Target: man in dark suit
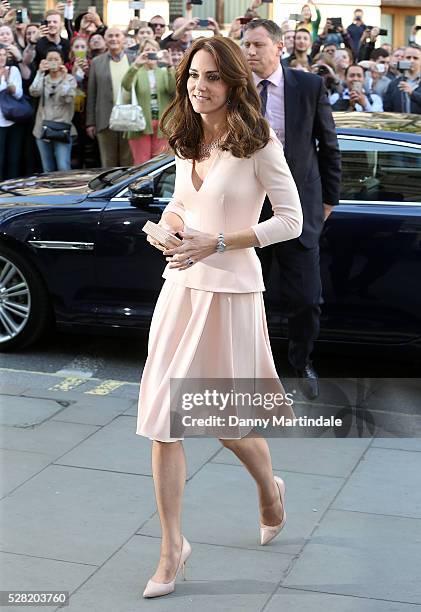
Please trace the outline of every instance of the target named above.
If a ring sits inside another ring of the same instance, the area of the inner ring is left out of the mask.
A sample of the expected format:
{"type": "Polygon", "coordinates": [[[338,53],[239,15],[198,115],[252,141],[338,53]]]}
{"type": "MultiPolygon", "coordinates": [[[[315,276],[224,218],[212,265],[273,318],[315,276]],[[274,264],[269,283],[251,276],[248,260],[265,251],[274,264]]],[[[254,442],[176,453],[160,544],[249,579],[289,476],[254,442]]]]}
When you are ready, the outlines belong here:
{"type": "MultiPolygon", "coordinates": [[[[304,220],[303,231],[299,238],[279,243],[260,252],[264,279],[268,279],[273,254],[279,262],[282,311],[288,316],[289,361],[302,381],[302,387],[308,397],[315,398],[319,392],[317,375],[310,359],[314,343],[319,333],[320,305],[322,301],[319,256],[319,239],[325,220],[339,200],[341,169],[340,154],[331,109],[323,82],[321,77],[281,66],[280,61],[283,46],[281,29],[273,21],[261,19],[252,21],[244,27],[243,50],[253,73],[262,101],[262,110],[284,147],[285,156],[299,191],[304,220]]],[[[273,214],[267,197],[262,212],[262,220],[273,214]]]]}

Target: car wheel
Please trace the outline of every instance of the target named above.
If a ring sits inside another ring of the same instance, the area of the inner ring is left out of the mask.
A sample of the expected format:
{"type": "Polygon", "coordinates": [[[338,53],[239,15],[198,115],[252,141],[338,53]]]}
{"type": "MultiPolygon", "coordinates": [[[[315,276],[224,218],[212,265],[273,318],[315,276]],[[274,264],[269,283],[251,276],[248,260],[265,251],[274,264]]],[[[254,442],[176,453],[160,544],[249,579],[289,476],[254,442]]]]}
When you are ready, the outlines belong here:
{"type": "Polygon", "coordinates": [[[0,352],[24,347],[33,342],[42,334],[49,320],[51,311],[47,290],[37,270],[18,253],[4,245],[0,245],[0,352]]]}

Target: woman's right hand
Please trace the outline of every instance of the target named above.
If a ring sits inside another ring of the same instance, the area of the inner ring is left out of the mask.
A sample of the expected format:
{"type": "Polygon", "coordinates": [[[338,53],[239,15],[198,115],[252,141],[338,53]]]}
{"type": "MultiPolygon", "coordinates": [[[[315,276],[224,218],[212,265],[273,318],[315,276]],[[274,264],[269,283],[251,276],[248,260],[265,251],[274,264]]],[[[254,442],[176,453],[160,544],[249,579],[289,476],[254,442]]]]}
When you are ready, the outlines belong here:
{"type": "Polygon", "coordinates": [[[48,60],[44,59],[40,61],[39,67],[39,71],[43,72],[44,73],[50,70],[48,60]]]}
{"type": "Polygon", "coordinates": [[[133,62],[136,67],[139,68],[145,64],[148,61],[147,54],[148,56],[147,52],[142,52],[144,53],[139,54],[133,62]]]}
{"type": "MultiPolygon", "coordinates": [[[[159,227],[160,226],[164,229],[172,234],[176,234],[179,230],[180,231],[184,229],[184,225],[180,218],[180,223],[173,224],[163,220],[162,217],[158,223],[159,227]]],[[[148,234],[147,240],[150,244],[162,252],[168,248],[163,246],[158,242],[150,236],[148,234]]]]}

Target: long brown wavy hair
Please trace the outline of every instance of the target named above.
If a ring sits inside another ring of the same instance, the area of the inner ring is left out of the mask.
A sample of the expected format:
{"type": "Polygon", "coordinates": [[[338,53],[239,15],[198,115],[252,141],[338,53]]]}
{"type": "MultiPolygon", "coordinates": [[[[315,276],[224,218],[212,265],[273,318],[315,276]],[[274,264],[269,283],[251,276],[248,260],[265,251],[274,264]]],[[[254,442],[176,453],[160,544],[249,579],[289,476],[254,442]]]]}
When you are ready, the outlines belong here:
{"type": "Polygon", "coordinates": [[[195,54],[202,49],[211,54],[214,59],[221,78],[229,87],[227,110],[227,135],[221,148],[230,151],[232,155],[239,158],[248,157],[266,145],[270,138],[269,125],[262,115],[260,97],[253,80],[251,70],[241,50],[235,42],[221,36],[210,38],[198,38],[186,52],[177,69],[176,76],[176,96],[161,117],[160,126],[161,130],[168,140],[169,144],[178,156],[185,159],[200,159],[200,145],[204,137],[201,115],[194,111],[188,95],[187,84],[191,62],[195,54]]]}

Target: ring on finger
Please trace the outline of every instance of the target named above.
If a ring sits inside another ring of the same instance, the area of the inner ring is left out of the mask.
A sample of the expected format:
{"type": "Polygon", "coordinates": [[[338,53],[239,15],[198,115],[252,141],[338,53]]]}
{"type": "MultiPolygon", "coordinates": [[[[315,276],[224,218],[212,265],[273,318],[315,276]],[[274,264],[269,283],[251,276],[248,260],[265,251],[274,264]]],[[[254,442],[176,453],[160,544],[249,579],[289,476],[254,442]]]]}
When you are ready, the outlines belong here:
{"type": "Polygon", "coordinates": [[[186,261],[186,262],[188,266],[192,266],[194,263],[193,259],[192,259],[189,257],[186,261]]]}

